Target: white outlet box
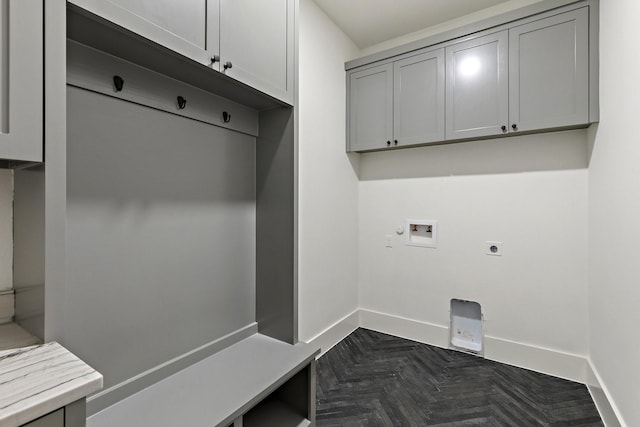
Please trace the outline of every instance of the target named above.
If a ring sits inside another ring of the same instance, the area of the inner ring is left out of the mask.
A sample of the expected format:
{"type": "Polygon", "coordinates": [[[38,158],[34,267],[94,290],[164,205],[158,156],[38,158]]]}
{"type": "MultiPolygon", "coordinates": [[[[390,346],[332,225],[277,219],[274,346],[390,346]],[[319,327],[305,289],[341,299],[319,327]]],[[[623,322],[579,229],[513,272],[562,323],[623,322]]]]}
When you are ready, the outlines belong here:
{"type": "Polygon", "coordinates": [[[502,242],[486,241],[485,244],[485,251],[486,255],[497,256],[502,256],[503,252],[502,246],[502,242]]]}

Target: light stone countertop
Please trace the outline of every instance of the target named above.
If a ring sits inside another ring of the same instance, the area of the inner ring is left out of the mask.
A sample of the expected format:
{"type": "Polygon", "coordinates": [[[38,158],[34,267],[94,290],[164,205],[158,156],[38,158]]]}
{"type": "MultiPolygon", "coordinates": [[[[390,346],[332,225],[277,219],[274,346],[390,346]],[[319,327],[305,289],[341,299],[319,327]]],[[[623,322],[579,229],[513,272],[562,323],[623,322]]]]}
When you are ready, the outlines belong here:
{"type": "Polygon", "coordinates": [[[4,427],[17,427],[82,398],[102,388],[103,379],[101,374],[96,371],[56,342],[51,342],[46,344],[0,351],[0,425],[4,427]]]}

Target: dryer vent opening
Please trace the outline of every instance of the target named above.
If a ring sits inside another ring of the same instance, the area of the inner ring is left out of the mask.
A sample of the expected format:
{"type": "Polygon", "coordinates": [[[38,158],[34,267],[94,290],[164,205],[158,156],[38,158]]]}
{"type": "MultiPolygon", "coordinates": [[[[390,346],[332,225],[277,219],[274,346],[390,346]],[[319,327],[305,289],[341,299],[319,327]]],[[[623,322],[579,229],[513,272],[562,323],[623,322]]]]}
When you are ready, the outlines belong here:
{"type": "Polygon", "coordinates": [[[483,351],[483,342],[482,319],[481,305],[476,302],[457,299],[452,299],[450,310],[450,343],[452,348],[481,355],[483,351]]]}

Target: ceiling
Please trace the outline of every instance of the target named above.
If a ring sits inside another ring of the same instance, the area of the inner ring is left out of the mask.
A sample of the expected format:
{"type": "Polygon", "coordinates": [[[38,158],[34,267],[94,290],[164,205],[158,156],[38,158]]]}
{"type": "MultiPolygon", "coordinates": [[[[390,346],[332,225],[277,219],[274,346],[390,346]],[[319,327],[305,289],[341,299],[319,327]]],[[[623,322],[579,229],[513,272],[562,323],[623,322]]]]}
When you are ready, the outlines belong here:
{"type": "Polygon", "coordinates": [[[509,0],[315,0],[316,4],[332,19],[335,24],[343,30],[361,50],[381,42],[407,34],[502,3],[509,0]]]}

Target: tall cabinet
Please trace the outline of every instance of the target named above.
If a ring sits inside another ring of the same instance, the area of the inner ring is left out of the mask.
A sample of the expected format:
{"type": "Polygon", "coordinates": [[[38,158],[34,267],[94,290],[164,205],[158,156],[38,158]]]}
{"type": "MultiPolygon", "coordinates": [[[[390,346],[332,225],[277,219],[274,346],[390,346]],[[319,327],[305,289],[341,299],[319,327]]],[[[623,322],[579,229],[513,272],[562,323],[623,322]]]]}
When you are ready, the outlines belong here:
{"type": "Polygon", "coordinates": [[[41,162],[43,158],[43,138],[42,134],[43,124],[43,57],[41,53],[43,45],[43,3],[38,0],[5,0],[0,3],[0,165],[10,166],[24,162],[41,162]]]}

